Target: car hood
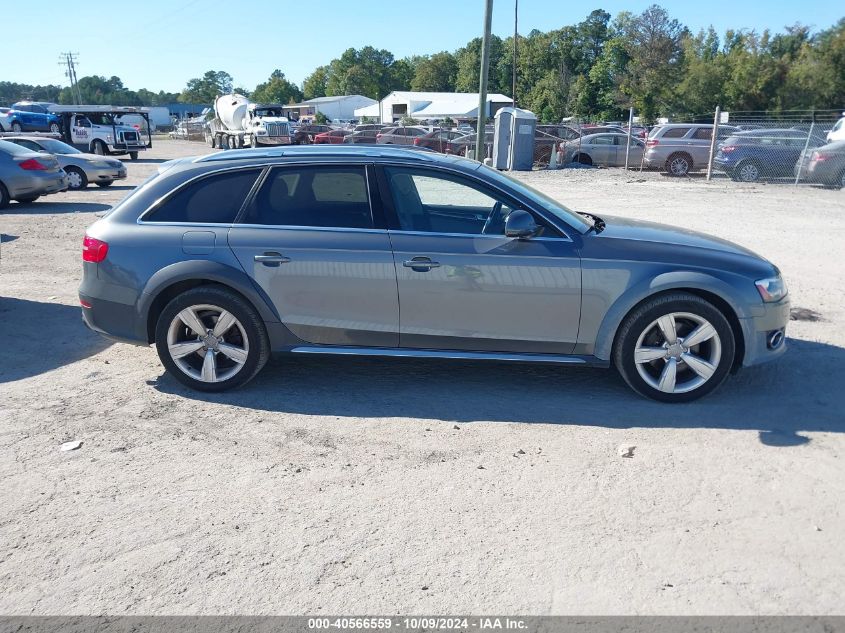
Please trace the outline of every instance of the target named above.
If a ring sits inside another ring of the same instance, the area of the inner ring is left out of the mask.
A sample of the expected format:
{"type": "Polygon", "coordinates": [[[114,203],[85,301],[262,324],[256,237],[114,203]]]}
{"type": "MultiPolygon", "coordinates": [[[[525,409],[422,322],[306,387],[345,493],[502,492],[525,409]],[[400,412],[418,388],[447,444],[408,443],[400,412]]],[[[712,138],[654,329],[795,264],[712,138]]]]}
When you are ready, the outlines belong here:
{"type": "Polygon", "coordinates": [[[762,257],[750,250],[727,240],[702,233],[670,225],[618,217],[602,216],[606,224],[605,228],[599,235],[603,237],[670,245],[692,248],[704,249],[728,254],[744,256],[764,261],[762,257]]]}
{"type": "Polygon", "coordinates": [[[98,155],[90,153],[77,153],[69,154],[57,155],[57,157],[61,163],[74,164],[95,161],[101,162],[103,161],[111,163],[120,163],[120,161],[114,158],[108,156],[98,155]]]}

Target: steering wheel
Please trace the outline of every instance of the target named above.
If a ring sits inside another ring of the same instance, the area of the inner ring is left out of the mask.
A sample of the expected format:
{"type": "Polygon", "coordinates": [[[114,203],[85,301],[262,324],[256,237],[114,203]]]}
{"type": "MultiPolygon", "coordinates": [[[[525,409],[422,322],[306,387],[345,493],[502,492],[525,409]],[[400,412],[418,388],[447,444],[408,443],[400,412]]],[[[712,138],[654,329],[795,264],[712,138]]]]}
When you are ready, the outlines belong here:
{"type": "Polygon", "coordinates": [[[503,234],[504,232],[505,219],[502,215],[502,209],[503,205],[501,201],[496,201],[489,216],[486,220],[481,233],[485,235],[498,234],[503,234]]]}

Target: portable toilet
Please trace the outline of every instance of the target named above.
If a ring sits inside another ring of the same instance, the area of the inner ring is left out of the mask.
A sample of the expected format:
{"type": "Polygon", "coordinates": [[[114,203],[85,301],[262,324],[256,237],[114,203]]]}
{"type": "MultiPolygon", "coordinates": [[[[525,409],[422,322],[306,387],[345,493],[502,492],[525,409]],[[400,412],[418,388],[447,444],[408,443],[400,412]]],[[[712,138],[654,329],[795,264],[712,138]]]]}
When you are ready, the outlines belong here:
{"type": "Polygon", "coordinates": [[[533,169],[534,157],[535,133],[537,121],[535,114],[528,110],[518,108],[506,107],[501,109],[495,114],[494,123],[493,165],[496,169],[505,170],[529,170],[533,169]]]}

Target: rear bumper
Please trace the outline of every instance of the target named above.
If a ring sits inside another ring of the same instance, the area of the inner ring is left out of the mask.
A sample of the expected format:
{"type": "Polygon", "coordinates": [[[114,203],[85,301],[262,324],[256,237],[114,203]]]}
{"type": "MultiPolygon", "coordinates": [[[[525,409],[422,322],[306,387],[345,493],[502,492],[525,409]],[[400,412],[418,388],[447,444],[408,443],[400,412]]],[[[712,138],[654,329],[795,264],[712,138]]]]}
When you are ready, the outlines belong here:
{"type": "Polygon", "coordinates": [[[144,346],[148,345],[145,330],[140,331],[135,306],[91,297],[80,292],[79,296],[82,307],[82,317],[84,324],[92,330],[109,338],[119,341],[144,346]]]}
{"type": "Polygon", "coordinates": [[[13,199],[47,195],[64,191],[68,188],[68,178],[64,171],[60,171],[49,174],[44,174],[40,172],[33,172],[24,174],[13,179],[8,179],[6,183],[10,197],[13,199]]]}
{"type": "Polygon", "coordinates": [[[790,299],[788,295],[778,303],[763,304],[762,312],[757,316],[740,320],[743,331],[745,344],[745,354],[741,365],[748,367],[775,360],[786,352],[785,332],[790,316],[790,299]],[[776,345],[771,344],[779,331],[782,341],[776,345]]]}

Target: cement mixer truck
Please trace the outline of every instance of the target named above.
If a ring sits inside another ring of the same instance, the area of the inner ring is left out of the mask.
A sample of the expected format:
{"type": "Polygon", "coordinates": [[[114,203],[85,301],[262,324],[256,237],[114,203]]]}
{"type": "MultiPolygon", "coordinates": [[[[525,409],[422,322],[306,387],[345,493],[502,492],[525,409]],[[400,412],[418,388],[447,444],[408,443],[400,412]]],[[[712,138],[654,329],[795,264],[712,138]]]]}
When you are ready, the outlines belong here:
{"type": "Polygon", "coordinates": [[[242,95],[235,93],[221,96],[215,100],[213,118],[206,123],[205,138],[210,146],[223,149],[234,149],[247,146],[255,148],[264,145],[286,145],[291,143],[290,125],[287,118],[283,116],[283,106],[276,104],[254,104],[242,95]]]}

